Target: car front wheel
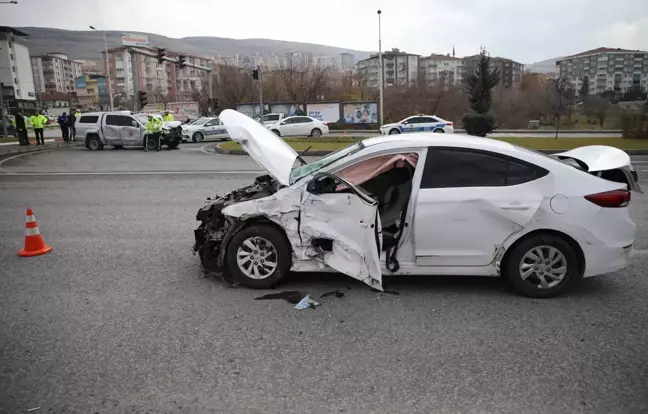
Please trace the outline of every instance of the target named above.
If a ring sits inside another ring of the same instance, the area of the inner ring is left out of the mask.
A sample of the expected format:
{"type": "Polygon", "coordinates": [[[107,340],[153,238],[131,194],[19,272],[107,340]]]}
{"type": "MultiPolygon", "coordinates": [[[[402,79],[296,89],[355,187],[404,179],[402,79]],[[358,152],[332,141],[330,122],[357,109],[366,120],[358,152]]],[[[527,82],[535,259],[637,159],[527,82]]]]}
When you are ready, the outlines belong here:
{"type": "Polygon", "coordinates": [[[397,129],[392,129],[391,131],[390,129],[389,135],[401,134],[399,133],[401,132],[397,129]]]}
{"type": "Polygon", "coordinates": [[[276,228],[268,225],[252,225],[243,229],[234,236],[227,248],[226,257],[227,267],[234,279],[244,286],[257,289],[267,289],[276,286],[289,272],[291,265],[291,247],[284,234],[276,228]]]}
{"type": "Polygon", "coordinates": [[[521,295],[538,298],[545,298],[557,296],[569,290],[579,282],[583,276],[578,264],[578,256],[570,244],[562,238],[554,235],[545,234],[533,236],[523,241],[513,248],[503,266],[504,274],[515,291],[521,295]]]}
{"type": "Polygon", "coordinates": [[[272,130],[272,131],[275,135],[280,136],[281,136],[281,134],[279,130],[275,129],[272,130]]]}
{"type": "Polygon", "coordinates": [[[204,136],[201,132],[197,132],[193,134],[192,139],[193,142],[198,143],[202,142],[204,138],[204,136]]]}

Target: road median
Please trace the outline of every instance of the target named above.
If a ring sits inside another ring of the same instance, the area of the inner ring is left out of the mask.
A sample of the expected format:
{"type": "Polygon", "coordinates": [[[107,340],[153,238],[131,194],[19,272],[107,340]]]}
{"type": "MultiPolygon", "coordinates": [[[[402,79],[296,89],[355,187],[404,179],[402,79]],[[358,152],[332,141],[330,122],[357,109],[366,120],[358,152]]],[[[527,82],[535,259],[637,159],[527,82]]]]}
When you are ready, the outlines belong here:
{"type": "MultiPolygon", "coordinates": [[[[553,153],[565,151],[575,148],[590,145],[601,145],[612,146],[623,150],[632,155],[648,155],[648,140],[643,140],[619,138],[538,138],[516,137],[497,138],[497,139],[517,145],[547,153],[553,153]]],[[[332,137],[325,140],[318,140],[301,138],[285,139],[288,144],[297,151],[303,151],[310,147],[307,155],[314,156],[323,156],[364,138],[356,137],[332,137]]],[[[216,153],[230,155],[248,155],[241,148],[238,143],[232,141],[214,145],[213,150],[216,153]]]]}

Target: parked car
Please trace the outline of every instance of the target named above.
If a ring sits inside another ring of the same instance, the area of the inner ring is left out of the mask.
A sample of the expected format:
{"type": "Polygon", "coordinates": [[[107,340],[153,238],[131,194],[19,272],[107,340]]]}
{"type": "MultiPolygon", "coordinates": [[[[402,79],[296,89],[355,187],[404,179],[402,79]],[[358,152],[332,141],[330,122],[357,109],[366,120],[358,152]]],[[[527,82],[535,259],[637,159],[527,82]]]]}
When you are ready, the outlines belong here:
{"type": "Polygon", "coordinates": [[[454,133],[453,123],[434,115],[417,115],[415,116],[411,116],[398,122],[384,125],[380,127],[380,133],[383,135],[389,135],[414,132],[422,132],[429,131],[437,133],[454,133]]]}
{"type": "MultiPolygon", "coordinates": [[[[147,145],[149,150],[155,149],[156,143],[152,140],[145,140],[147,116],[146,114],[130,114],[122,112],[88,112],[81,115],[75,122],[77,137],[83,137],[86,148],[93,150],[101,150],[107,145],[116,148],[121,148],[125,146],[143,146],[147,145]]],[[[180,142],[180,135],[175,128],[165,125],[163,129],[161,144],[171,149],[177,148],[180,142]]]]}
{"type": "Polygon", "coordinates": [[[272,124],[266,125],[267,128],[277,135],[282,137],[297,136],[307,136],[318,137],[329,134],[329,129],[326,123],[307,116],[294,116],[284,118],[284,119],[272,124]]]}
{"type": "Polygon", "coordinates": [[[208,201],[198,212],[194,247],[206,271],[224,271],[225,276],[251,288],[269,288],[281,282],[288,272],[340,271],[377,289],[382,289],[382,276],[412,274],[502,276],[522,295],[547,298],[564,292],[586,277],[614,272],[626,267],[635,238],[635,225],[627,211],[632,191],[641,191],[628,154],[608,146],[586,146],[552,157],[501,141],[458,134],[448,137],[440,134],[426,133],[397,137],[375,137],[358,142],[308,164],[288,144],[255,121],[235,111],[226,109],[220,116],[233,138],[269,175],[258,177],[253,184],[208,201]]]}
{"type": "Polygon", "coordinates": [[[263,116],[263,123],[264,125],[268,125],[276,123],[287,117],[287,115],[283,113],[268,113],[263,116]]]}
{"type": "Polygon", "coordinates": [[[227,130],[217,117],[203,117],[189,124],[182,125],[182,137],[183,141],[191,140],[198,143],[203,141],[206,138],[217,138],[223,140],[228,138],[227,130]]]}

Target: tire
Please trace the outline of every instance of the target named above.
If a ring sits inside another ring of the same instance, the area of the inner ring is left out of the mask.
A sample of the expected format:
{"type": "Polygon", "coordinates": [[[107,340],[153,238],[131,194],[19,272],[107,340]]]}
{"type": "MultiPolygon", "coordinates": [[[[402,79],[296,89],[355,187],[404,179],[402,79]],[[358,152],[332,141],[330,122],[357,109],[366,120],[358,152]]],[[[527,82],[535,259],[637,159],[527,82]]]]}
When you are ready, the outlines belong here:
{"type": "Polygon", "coordinates": [[[507,256],[506,263],[503,263],[503,275],[511,285],[515,292],[525,296],[537,298],[547,298],[557,296],[570,290],[582,280],[583,274],[579,269],[578,256],[570,244],[564,239],[558,236],[547,234],[541,234],[532,236],[515,245],[507,256]],[[541,253],[543,261],[539,264],[536,260],[541,253]],[[527,277],[523,278],[524,269],[530,272],[527,277]],[[559,278],[547,276],[550,274],[563,275],[559,278]],[[543,278],[546,283],[546,287],[540,286],[543,278]],[[564,267],[564,273],[555,271],[564,267]],[[552,272],[546,272],[547,268],[552,268],[552,272]],[[551,261],[559,260],[552,266],[551,261]],[[529,257],[533,255],[537,257],[529,257]]]}
{"type": "Polygon", "coordinates": [[[277,285],[289,272],[291,265],[291,247],[283,232],[272,226],[254,224],[239,231],[232,239],[227,248],[226,257],[227,270],[235,281],[244,286],[255,289],[268,289],[277,285]],[[252,254],[246,257],[252,257],[248,263],[257,258],[260,278],[252,277],[254,264],[246,269],[246,262],[239,266],[238,259],[239,253],[247,253],[248,251],[252,254]],[[268,249],[253,250],[249,246],[249,241],[254,246],[273,246],[268,249]],[[273,270],[268,268],[273,261],[276,265],[273,270]],[[261,257],[261,252],[265,250],[266,255],[261,257]],[[261,260],[265,260],[266,265],[261,265],[261,260]]]}
{"type": "Polygon", "coordinates": [[[203,133],[199,132],[195,132],[192,137],[192,141],[195,143],[199,143],[203,141],[204,140],[204,136],[203,133]]]}
{"type": "Polygon", "coordinates": [[[272,131],[275,135],[280,136],[281,136],[281,134],[279,130],[275,129],[272,130],[272,131]]]}
{"type": "Polygon", "coordinates": [[[122,149],[125,147],[122,145],[115,145],[114,144],[113,149],[122,149]]]}
{"type": "Polygon", "coordinates": [[[97,135],[93,135],[88,138],[88,143],[87,147],[91,150],[96,151],[102,150],[104,146],[100,139],[97,135]]]}
{"type": "Polygon", "coordinates": [[[391,131],[390,129],[389,135],[394,135],[402,133],[399,131],[401,130],[396,129],[392,129],[391,131]]]}
{"type": "Polygon", "coordinates": [[[145,145],[147,150],[150,151],[155,151],[157,148],[157,143],[155,139],[151,138],[147,139],[145,139],[145,145]]]}
{"type": "Polygon", "coordinates": [[[178,148],[178,147],[180,143],[179,141],[170,141],[167,145],[167,146],[170,150],[178,148]]]}
{"type": "Polygon", "coordinates": [[[437,129],[433,130],[433,133],[445,133],[445,130],[441,128],[435,128],[437,129]]]}
{"type": "Polygon", "coordinates": [[[318,128],[316,128],[312,130],[310,136],[313,137],[317,138],[322,136],[322,131],[318,128]]]}

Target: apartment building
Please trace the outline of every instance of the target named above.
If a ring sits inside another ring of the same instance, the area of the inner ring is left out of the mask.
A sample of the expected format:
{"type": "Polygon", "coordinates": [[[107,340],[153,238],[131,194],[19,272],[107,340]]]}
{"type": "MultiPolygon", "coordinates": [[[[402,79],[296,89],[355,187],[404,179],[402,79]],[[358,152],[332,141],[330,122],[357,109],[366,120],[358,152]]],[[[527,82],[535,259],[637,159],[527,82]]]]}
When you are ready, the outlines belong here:
{"type": "Polygon", "coordinates": [[[31,62],[35,89],[37,93],[46,93],[59,92],[68,93],[74,91],[74,82],[82,73],[82,64],[69,59],[67,55],[63,53],[49,53],[44,55],[32,56],[31,62]]]}
{"type": "Polygon", "coordinates": [[[610,90],[620,93],[624,93],[632,87],[639,87],[644,89],[648,88],[648,52],[644,51],[601,47],[562,58],[556,62],[560,77],[566,78],[577,92],[582,86],[584,76],[588,76],[590,95],[600,94],[610,90]]]}
{"type": "MultiPolygon", "coordinates": [[[[521,86],[523,71],[524,73],[524,65],[510,59],[498,57],[490,57],[490,65],[491,69],[497,68],[500,70],[501,76],[500,84],[506,88],[518,88],[521,86]]],[[[473,75],[476,71],[480,59],[480,55],[474,55],[472,56],[464,57],[462,65],[463,67],[463,78],[473,75]]]]}
{"type": "MultiPolygon", "coordinates": [[[[173,101],[191,99],[194,90],[200,90],[205,74],[198,70],[186,67],[179,71],[176,64],[165,62],[160,65],[155,57],[151,57],[138,54],[131,56],[128,47],[119,47],[108,50],[109,80],[113,95],[119,94],[130,97],[134,97],[134,80],[137,79],[140,90],[146,91],[150,103],[155,103],[164,99],[173,101]],[[136,59],[134,72],[132,59],[136,59]]],[[[181,54],[185,56],[185,62],[205,67],[211,67],[211,60],[178,52],[167,51],[166,56],[176,58],[181,54]]],[[[150,48],[141,48],[153,53],[156,53],[156,49],[150,48]]],[[[105,61],[105,53],[101,53],[105,61]]]]}
{"type": "Polygon", "coordinates": [[[463,81],[463,62],[461,58],[454,57],[449,54],[445,55],[439,54],[432,54],[429,56],[419,58],[419,68],[420,72],[424,77],[426,84],[430,86],[445,85],[443,86],[458,85],[463,81]]]}
{"type": "MultiPolygon", "coordinates": [[[[397,49],[383,53],[383,83],[385,87],[396,86],[408,86],[417,82],[419,67],[419,55],[402,52],[397,49]]],[[[378,54],[373,54],[370,58],[359,61],[356,64],[358,72],[366,75],[367,86],[372,87],[379,87],[379,58],[378,54]]]]}
{"type": "MultiPolygon", "coordinates": [[[[105,75],[97,73],[87,73],[75,79],[75,88],[74,92],[76,93],[74,105],[79,108],[90,110],[99,109],[102,107],[108,107],[109,96],[107,90],[107,84],[105,75]]],[[[115,99],[115,103],[119,102],[119,100],[115,99]]]]}
{"type": "Polygon", "coordinates": [[[355,55],[350,53],[341,53],[339,56],[339,67],[342,72],[351,72],[355,70],[355,55]]]}
{"type": "Polygon", "coordinates": [[[37,110],[36,100],[36,96],[27,40],[28,35],[20,30],[5,26],[0,26],[0,81],[3,85],[1,92],[6,106],[14,113],[19,107],[27,114],[33,113],[37,110]]]}

